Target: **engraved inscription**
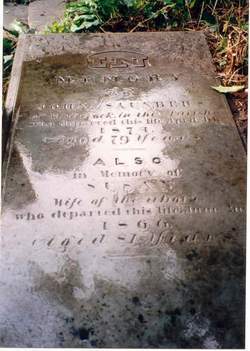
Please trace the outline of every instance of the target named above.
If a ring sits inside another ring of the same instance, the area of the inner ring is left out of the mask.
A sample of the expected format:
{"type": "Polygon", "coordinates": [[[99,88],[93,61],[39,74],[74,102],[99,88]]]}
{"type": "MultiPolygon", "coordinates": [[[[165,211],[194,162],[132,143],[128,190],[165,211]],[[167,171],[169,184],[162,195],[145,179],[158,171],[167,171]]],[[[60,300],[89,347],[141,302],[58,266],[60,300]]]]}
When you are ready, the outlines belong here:
{"type": "Polygon", "coordinates": [[[105,52],[101,52],[90,55],[87,60],[88,64],[88,67],[93,68],[108,68],[106,69],[118,68],[120,69],[132,67],[137,68],[145,67],[150,65],[148,57],[143,54],[135,52],[125,51],[107,51],[105,52]]]}
{"type": "Polygon", "coordinates": [[[72,35],[26,36],[20,40],[28,41],[24,55],[20,92],[13,118],[14,130],[11,137],[5,171],[0,264],[0,338],[5,346],[53,347],[96,348],[179,348],[183,347],[214,348],[238,348],[241,332],[238,327],[242,319],[243,293],[245,204],[244,157],[233,122],[222,95],[210,88],[215,85],[208,60],[209,52],[204,49],[205,41],[200,33],[163,32],[157,33],[112,34],[84,33],[72,35]]]}

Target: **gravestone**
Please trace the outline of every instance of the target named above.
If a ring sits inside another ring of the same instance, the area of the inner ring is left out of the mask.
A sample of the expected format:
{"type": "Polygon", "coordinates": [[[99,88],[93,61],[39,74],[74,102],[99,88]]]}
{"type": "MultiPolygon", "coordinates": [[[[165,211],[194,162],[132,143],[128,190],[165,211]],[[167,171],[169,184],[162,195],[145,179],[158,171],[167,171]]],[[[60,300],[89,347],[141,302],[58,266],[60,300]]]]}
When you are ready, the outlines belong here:
{"type": "Polygon", "coordinates": [[[244,318],[246,157],[225,98],[210,87],[218,84],[207,45],[203,33],[179,32],[160,33],[54,35],[44,36],[25,35],[19,40],[6,107],[13,120],[3,170],[3,198],[1,257],[0,313],[1,347],[41,347],[244,348],[244,318]]]}

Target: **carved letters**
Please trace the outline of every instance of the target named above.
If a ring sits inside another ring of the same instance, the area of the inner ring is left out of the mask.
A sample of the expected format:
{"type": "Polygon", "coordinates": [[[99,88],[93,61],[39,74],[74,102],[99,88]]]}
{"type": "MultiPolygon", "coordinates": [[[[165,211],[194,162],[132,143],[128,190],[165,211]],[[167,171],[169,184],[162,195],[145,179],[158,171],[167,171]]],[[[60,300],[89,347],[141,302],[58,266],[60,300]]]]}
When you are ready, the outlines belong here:
{"type": "Polygon", "coordinates": [[[88,56],[87,60],[88,64],[88,67],[93,68],[108,68],[106,69],[118,68],[120,69],[133,67],[137,68],[149,66],[149,60],[147,56],[143,54],[135,52],[125,51],[108,51],[104,52],[100,52],[88,56]]]}
{"type": "MultiPolygon", "coordinates": [[[[70,99],[63,101],[41,101],[36,105],[22,107],[20,121],[16,130],[23,131],[23,123],[37,134],[37,143],[42,145],[44,152],[53,154],[54,150],[63,150],[66,155],[71,152],[69,162],[77,155],[84,155],[87,151],[87,157],[83,157],[84,161],[67,173],[67,181],[72,190],[68,197],[63,197],[63,190],[55,196],[52,191],[49,208],[45,211],[16,213],[15,218],[17,222],[40,223],[48,219],[53,223],[82,223],[84,230],[75,237],[70,234],[59,240],[56,235],[47,239],[45,247],[61,247],[64,253],[68,247],[90,244],[94,247],[104,245],[109,241],[113,242],[114,247],[121,245],[141,245],[145,247],[155,247],[184,242],[190,245],[214,243],[213,236],[206,232],[203,236],[193,233],[178,232],[178,226],[175,222],[177,218],[206,218],[210,221],[217,220],[222,212],[239,217],[245,210],[236,204],[225,207],[219,206],[196,195],[185,192],[185,188],[178,190],[179,185],[188,174],[181,162],[174,160],[174,151],[168,155],[168,150],[186,150],[202,142],[201,136],[189,133],[189,128],[209,124],[224,124],[224,119],[218,110],[209,110],[203,100],[199,106],[186,96],[178,98],[154,96],[134,98],[134,90],[143,80],[149,91],[154,83],[177,81],[178,77],[169,74],[166,78],[150,70],[151,62],[147,55],[131,51],[111,50],[88,55],[87,60],[88,71],[83,74],[68,74],[57,72],[53,78],[58,86],[66,87],[78,84],[96,86],[100,83],[106,84],[101,97],[96,97],[95,104],[84,97],[77,100],[70,99]],[[120,89],[112,84],[118,84],[125,80],[130,84],[130,88],[120,89]],[[92,232],[87,231],[88,219],[94,219],[94,228],[92,232]]],[[[38,247],[38,241],[34,241],[34,247],[38,247]]],[[[59,169],[57,174],[64,174],[59,169]]]]}

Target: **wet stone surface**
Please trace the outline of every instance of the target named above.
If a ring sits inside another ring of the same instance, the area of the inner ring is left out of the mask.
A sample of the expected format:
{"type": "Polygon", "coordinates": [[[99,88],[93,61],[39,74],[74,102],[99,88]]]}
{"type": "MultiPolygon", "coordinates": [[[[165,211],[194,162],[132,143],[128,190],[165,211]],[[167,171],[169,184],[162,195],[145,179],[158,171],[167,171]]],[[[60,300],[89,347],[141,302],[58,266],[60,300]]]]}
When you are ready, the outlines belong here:
{"type": "Polygon", "coordinates": [[[4,194],[2,221],[0,307],[0,345],[7,347],[87,347],[243,348],[244,344],[245,213],[245,154],[225,99],[209,87],[216,84],[208,50],[202,33],[158,33],[27,36],[21,38],[18,49],[23,51],[23,70],[5,165],[4,194]]]}

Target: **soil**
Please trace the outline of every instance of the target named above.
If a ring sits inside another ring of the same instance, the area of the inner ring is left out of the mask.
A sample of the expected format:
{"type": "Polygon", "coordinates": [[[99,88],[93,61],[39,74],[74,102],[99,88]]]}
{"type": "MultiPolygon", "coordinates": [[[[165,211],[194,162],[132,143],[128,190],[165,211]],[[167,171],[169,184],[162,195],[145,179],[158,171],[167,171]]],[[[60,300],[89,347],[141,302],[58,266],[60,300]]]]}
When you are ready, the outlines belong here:
{"type": "Polygon", "coordinates": [[[242,141],[244,147],[247,152],[247,113],[248,93],[244,91],[242,92],[235,93],[227,96],[227,100],[231,109],[233,116],[235,122],[242,141]]]}

